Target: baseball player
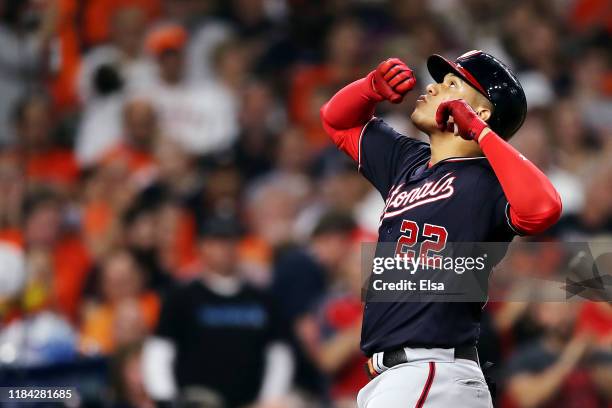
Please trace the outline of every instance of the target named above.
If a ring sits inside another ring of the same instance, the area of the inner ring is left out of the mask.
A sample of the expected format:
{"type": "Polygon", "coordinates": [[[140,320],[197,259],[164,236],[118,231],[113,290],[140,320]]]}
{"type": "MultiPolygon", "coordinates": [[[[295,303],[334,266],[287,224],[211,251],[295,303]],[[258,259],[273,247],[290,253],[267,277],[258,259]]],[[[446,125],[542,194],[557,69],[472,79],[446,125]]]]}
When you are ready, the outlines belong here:
{"type": "MultiPolygon", "coordinates": [[[[386,203],[379,227],[379,243],[396,243],[398,249],[431,253],[451,242],[510,242],[514,235],[540,234],[557,221],[561,213],[561,203],[558,193],[543,173],[507,142],[523,123],[526,115],[526,99],[522,88],[514,74],[498,59],[481,51],[471,51],[452,61],[435,54],[427,60],[428,69],[435,82],[426,87],[427,93],[418,97],[411,119],[415,126],[429,136],[429,144],[398,134],[383,121],[373,116],[377,103],[387,100],[398,104],[417,82],[411,70],[398,58],[387,59],[365,77],[346,86],[333,96],[321,109],[323,126],[336,145],[357,162],[359,170],[379,191],[386,203]]],[[[492,401],[480,367],[476,348],[482,303],[406,302],[370,302],[366,300],[360,347],[369,358],[368,371],[372,379],[360,392],[357,400],[359,408],[430,407],[491,407],[492,401]]]]}

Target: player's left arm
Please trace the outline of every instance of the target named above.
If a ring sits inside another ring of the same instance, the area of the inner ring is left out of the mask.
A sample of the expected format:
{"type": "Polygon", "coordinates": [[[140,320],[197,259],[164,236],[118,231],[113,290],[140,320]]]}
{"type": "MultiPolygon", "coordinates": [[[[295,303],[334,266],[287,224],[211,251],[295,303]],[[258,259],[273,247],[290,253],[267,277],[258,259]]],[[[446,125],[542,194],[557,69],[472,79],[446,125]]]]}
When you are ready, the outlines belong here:
{"type": "Polygon", "coordinates": [[[441,103],[437,110],[436,121],[441,129],[446,129],[448,125],[448,120],[451,115],[456,128],[455,132],[464,139],[476,141],[489,161],[498,179],[509,204],[509,216],[513,227],[525,234],[537,234],[544,231],[556,223],[560,217],[562,208],[560,196],[545,174],[513,147],[494,132],[485,123],[464,100],[453,100],[441,103]]]}

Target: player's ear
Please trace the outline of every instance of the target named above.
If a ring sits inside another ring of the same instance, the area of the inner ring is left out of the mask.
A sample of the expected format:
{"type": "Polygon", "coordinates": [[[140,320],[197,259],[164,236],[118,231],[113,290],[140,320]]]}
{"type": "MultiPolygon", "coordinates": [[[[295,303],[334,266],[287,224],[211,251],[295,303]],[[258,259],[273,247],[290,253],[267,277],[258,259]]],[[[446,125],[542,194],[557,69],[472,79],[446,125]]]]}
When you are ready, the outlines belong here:
{"type": "Polygon", "coordinates": [[[492,113],[490,108],[483,106],[479,106],[476,110],[477,115],[484,121],[486,122],[490,118],[492,113]]]}

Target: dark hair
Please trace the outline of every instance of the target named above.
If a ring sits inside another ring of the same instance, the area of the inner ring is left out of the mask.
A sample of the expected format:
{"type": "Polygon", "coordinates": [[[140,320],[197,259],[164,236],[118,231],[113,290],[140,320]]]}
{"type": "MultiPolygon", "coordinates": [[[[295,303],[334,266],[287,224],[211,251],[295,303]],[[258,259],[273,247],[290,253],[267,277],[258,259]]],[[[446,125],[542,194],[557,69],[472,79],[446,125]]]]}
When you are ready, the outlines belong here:
{"type": "Polygon", "coordinates": [[[131,226],[144,214],[149,214],[155,212],[160,206],[160,200],[148,200],[140,198],[126,209],[122,216],[122,223],[127,229],[131,226]]]}
{"type": "Polygon", "coordinates": [[[21,22],[21,18],[25,9],[27,5],[27,0],[3,0],[2,10],[2,14],[0,20],[9,26],[16,26],[21,22]]]}
{"type": "Polygon", "coordinates": [[[352,216],[347,213],[339,211],[330,211],[323,215],[319,220],[312,234],[312,237],[317,237],[323,235],[340,233],[343,234],[350,234],[355,230],[356,224],[352,216]]]}
{"type": "Polygon", "coordinates": [[[48,204],[57,205],[59,206],[60,202],[60,198],[53,192],[50,190],[44,189],[42,190],[38,190],[31,193],[26,197],[23,203],[23,213],[25,218],[27,218],[38,209],[43,206],[48,204]]]}
{"type": "Polygon", "coordinates": [[[198,227],[198,239],[239,239],[245,232],[240,222],[234,217],[226,217],[215,215],[203,220],[198,227]]]}

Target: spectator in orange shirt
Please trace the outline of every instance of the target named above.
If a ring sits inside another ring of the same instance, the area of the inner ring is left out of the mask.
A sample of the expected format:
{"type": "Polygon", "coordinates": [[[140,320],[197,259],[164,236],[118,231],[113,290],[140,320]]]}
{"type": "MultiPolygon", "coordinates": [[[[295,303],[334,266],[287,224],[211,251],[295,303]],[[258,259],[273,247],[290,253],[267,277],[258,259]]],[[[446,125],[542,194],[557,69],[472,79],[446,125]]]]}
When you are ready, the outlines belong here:
{"type": "Polygon", "coordinates": [[[330,90],[339,84],[345,84],[357,78],[360,73],[360,63],[359,58],[362,45],[362,29],[358,22],[350,19],[346,19],[333,26],[327,40],[326,60],[320,64],[302,68],[296,72],[290,92],[290,112],[292,120],[303,127],[310,142],[315,147],[320,148],[328,144],[328,139],[320,125],[318,117],[318,107],[330,96],[330,90]]]}
{"type": "Polygon", "coordinates": [[[60,199],[52,193],[42,191],[31,194],[26,200],[25,207],[24,241],[29,255],[36,253],[39,258],[48,259],[49,276],[47,277],[50,294],[48,299],[51,305],[64,315],[72,320],[76,320],[82,288],[88,271],[90,267],[90,256],[79,236],[62,228],[62,209],[60,199]]]}
{"type": "Polygon", "coordinates": [[[143,272],[132,255],[127,250],[119,250],[107,256],[102,262],[98,283],[98,289],[100,296],[100,300],[93,301],[87,308],[81,328],[81,349],[86,353],[95,353],[99,352],[105,354],[112,352],[116,347],[134,343],[142,340],[149,330],[156,324],[159,310],[159,300],[156,294],[145,289],[145,281],[143,272]]]}
{"type": "Polygon", "coordinates": [[[123,140],[119,142],[105,152],[102,158],[102,162],[109,162],[119,160],[124,160],[133,175],[139,174],[144,176],[148,172],[152,171],[154,166],[154,160],[152,155],[152,151],[157,134],[157,116],[154,107],[149,101],[141,99],[135,99],[125,103],[123,110],[123,140]]]}
{"type": "Polygon", "coordinates": [[[47,96],[42,94],[32,94],[27,96],[17,104],[14,115],[14,121],[20,149],[25,161],[25,172],[29,186],[38,185],[55,189],[59,191],[66,191],[75,184],[79,176],[79,170],[73,154],[71,150],[58,146],[53,139],[52,131],[54,123],[51,111],[51,103],[47,96]]]}
{"type": "Polygon", "coordinates": [[[160,0],[91,0],[86,2],[83,12],[83,21],[84,25],[83,30],[83,40],[85,44],[90,46],[108,41],[111,34],[111,25],[114,11],[123,7],[137,8],[145,15],[148,22],[152,22],[159,15],[160,9],[160,0]]]}
{"type": "Polygon", "coordinates": [[[92,253],[97,258],[105,255],[120,242],[122,229],[120,219],[131,206],[147,181],[133,175],[129,160],[129,155],[118,155],[110,159],[102,161],[94,168],[85,184],[83,206],[83,235],[92,253]]]}
{"type": "Polygon", "coordinates": [[[32,3],[47,4],[47,14],[51,13],[55,20],[52,25],[52,40],[49,47],[49,74],[46,78],[47,87],[54,101],[55,107],[60,113],[66,113],[75,108],[77,101],[77,95],[75,85],[75,79],[78,73],[81,60],[80,38],[76,22],[79,18],[80,0],[54,0],[52,1],[39,2],[29,1],[32,3]]]}

